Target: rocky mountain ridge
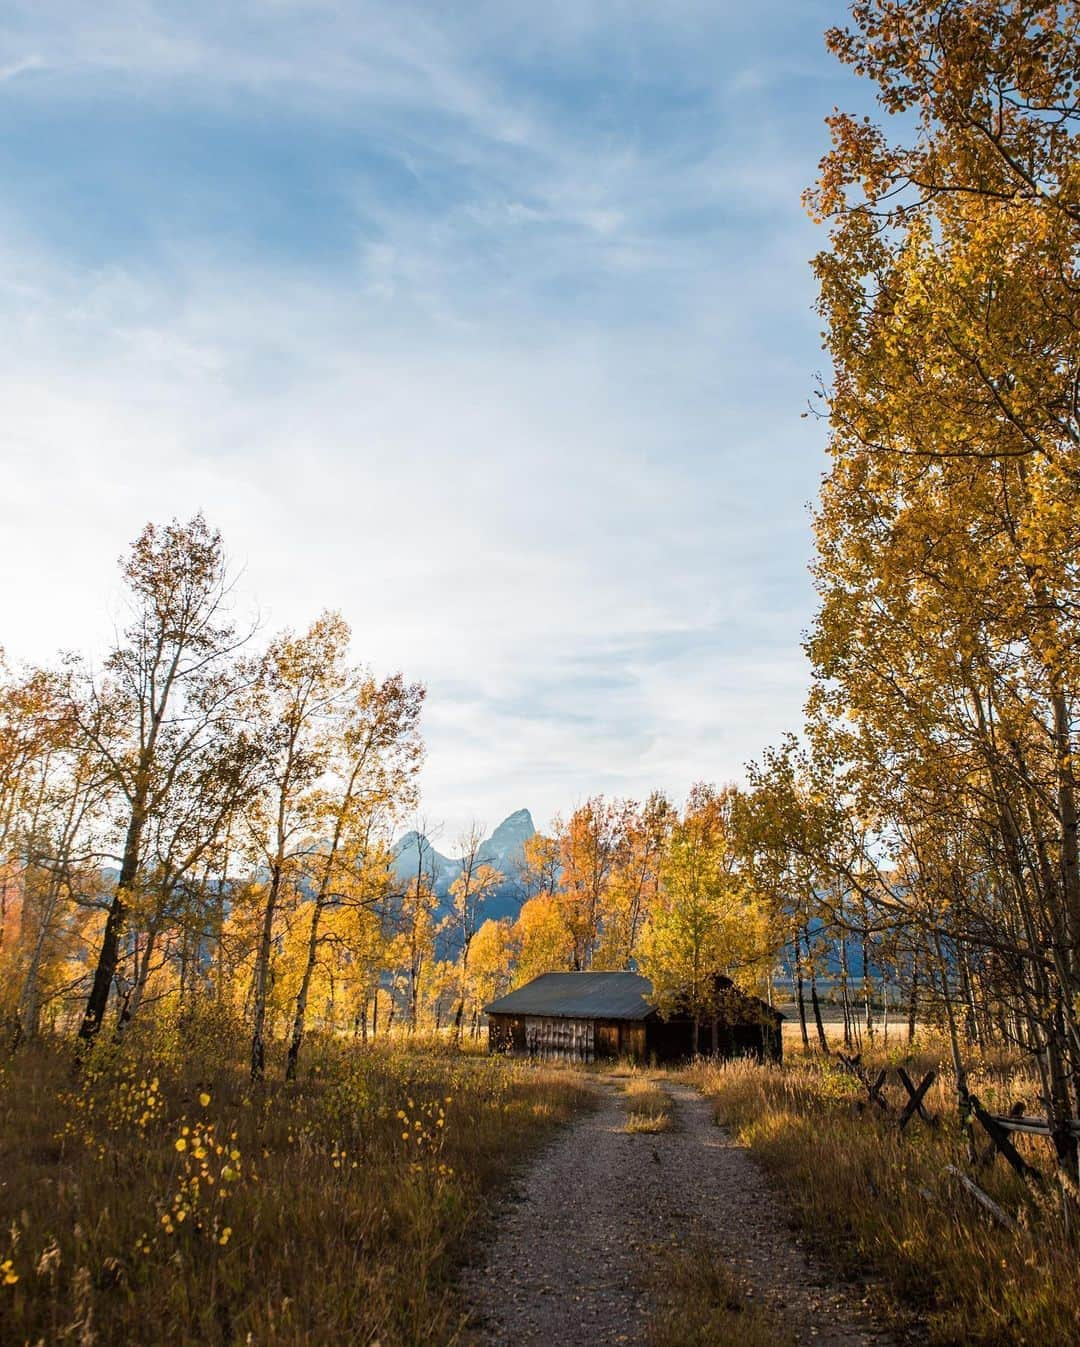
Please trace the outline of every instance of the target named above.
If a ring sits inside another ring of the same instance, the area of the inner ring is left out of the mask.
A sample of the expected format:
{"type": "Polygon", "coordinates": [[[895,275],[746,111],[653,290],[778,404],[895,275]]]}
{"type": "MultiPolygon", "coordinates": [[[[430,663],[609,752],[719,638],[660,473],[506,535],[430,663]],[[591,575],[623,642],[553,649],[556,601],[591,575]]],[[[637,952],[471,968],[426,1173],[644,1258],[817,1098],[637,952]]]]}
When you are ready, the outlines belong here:
{"type": "MultiPolygon", "coordinates": [[[[525,844],[537,831],[529,809],[523,808],[508,815],[480,845],[479,860],[494,867],[504,876],[504,880],[484,905],[482,918],[516,917],[521,900],[518,876],[525,844]]],[[[462,872],[462,859],[441,853],[429,839],[413,829],[398,839],[393,850],[393,868],[403,885],[413,879],[421,866],[430,879],[441,905],[448,904],[451,886],[462,872]]]]}

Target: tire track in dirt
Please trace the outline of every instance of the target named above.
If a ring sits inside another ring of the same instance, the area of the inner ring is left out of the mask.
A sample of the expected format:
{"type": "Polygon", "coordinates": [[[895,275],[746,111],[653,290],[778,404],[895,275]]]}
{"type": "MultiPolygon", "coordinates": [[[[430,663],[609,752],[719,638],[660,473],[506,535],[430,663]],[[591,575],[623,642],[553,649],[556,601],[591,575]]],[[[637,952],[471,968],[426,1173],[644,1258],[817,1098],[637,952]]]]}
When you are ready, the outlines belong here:
{"type": "Polygon", "coordinates": [[[612,1078],[595,1077],[599,1107],[562,1130],[523,1176],[513,1197],[497,1212],[482,1262],[466,1270],[462,1284],[471,1315],[462,1340],[478,1347],[644,1347],[651,1307],[646,1275],[664,1246],[704,1238],[746,1287],[748,1295],[788,1325],[796,1343],[826,1347],[886,1347],[897,1340],[868,1322],[857,1291],[828,1277],[787,1228],[784,1211],[746,1150],[715,1124],[712,1105],[691,1088],[665,1081],[657,1082],[672,1098],[673,1130],[656,1134],[626,1134],[626,1100],[612,1078]]]}

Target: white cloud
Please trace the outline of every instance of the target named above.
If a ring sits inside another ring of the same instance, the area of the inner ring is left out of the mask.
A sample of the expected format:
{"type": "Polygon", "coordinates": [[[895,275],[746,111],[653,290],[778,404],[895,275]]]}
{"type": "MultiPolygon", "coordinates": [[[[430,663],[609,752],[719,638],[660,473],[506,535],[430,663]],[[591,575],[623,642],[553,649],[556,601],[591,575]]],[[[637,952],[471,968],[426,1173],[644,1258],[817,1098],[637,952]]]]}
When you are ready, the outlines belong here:
{"type": "Polygon", "coordinates": [[[680,461],[678,401],[692,396],[697,371],[644,399],[633,384],[648,375],[649,356],[636,338],[597,350],[547,331],[499,345],[487,331],[468,345],[380,343],[378,332],[340,310],[350,302],[322,287],[248,279],[242,291],[213,269],[190,273],[172,301],[125,273],[99,277],[85,295],[30,268],[32,299],[6,323],[3,442],[9,477],[0,513],[6,543],[0,568],[11,652],[44,659],[58,644],[92,647],[107,635],[116,555],[146,520],[203,509],[221,527],[269,624],[301,625],[324,605],[340,607],[355,626],[357,651],[383,669],[399,666],[430,683],[428,805],[436,815],[496,817],[524,803],[543,816],[593,788],[643,792],[655,781],[675,790],[697,776],[727,776],[796,710],[802,690],[796,642],[805,599],[799,556],[804,522],[789,498],[756,518],[741,480],[771,432],[680,461]],[[752,570],[763,543],[782,551],[797,602],[770,630],[753,623],[762,597],[752,570]],[[699,638],[688,654],[662,655],[651,644],[684,633],[699,638]],[[789,652],[766,678],[759,667],[787,645],[789,652]]]}
{"type": "MultiPolygon", "coordinates": [[[[271,626],[304,624],[323,606],[340,607],[354,627],[358,655],[429,682],[427,810],[450,828],[475,814],[492,822],[524,804],[541,820],[597,789],[633,794],[737,775],[744,760],[796,721],[806,679],[797,640],[809,613],[807,499],[819,468],[819,432],[797,419],[816,356],[798,191],[808,170],[774,126],[673,150],[630,133],[604,147],[564,107],[557,115],[495,73],[481,46],[507,18],[499,6],[452,28],[420,9],[348,4],[169,8],[143,4],[69,7],[45,26],[37,6],[18,7],[0,30],[0,58],[13,70],[32,48],[56,100],[85,80],[173,81],[212,99],[273,85],[295,100],[347,103],[358,137],[383,137],[421,185],[446,176],[463,189],[407,203],[345,167],[339,187],[355,213],[355,247],[329,265],[249,251],[223,238],[165,233],[154,250],[105,265],[44,245],[12,204],[0,222],[1,462],[3,641],[12,655],[44,660],[60,645],[94,649],[110,631],[118,555],[144,522],[204,509],[245,569],[243,586],[271,626]]],[[[556,54],[578,53],[609,20],[607,7],[561,4],[542,30],[556,54]]],[[[710,6],[685,4],[676,16],[691,28],[709,22],[710,6]]],[[[647,22],[643,7],[621,5],[620,22],[647,22]]]]}

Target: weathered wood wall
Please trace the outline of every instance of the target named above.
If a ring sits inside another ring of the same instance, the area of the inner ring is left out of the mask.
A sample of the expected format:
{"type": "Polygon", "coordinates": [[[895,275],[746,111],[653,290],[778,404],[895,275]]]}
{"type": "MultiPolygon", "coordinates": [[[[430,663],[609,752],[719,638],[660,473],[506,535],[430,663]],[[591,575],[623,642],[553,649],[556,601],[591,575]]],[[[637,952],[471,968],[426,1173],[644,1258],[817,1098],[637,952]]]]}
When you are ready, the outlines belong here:
{"type": "Polygon", "coordinates": [[[507,1015],[491,1015],[489,1019],[489,1051],[494,1052],[505,1052],[515,1054],[522,1054],[526,1051],[524,1018],[507,1015]]]}
{"type": "Polygon", "coordinates": [[[561,1059],[590,1062],[596,1059],[596,1026],[593,1020],[581,1020],[558,1017],[541,1017],[525,1016],[525,1037],[526,1049],[530,1056],[546,1059],[561,1059]]]}
{"type": "Polygon", "coordinates": [[[725,1057],[748,1055],[780,1061],[782,1048],[779,1024],[754,1023],[750,1024],[705,1023],[698,1026],[696,1042],[692,1020],[676,1018],[665,1021],[651,1015],[647,1020],[596,1020],[549,1016],[517,1016],[493,1014],[489,1019],[489,1041],[491,1050],[542,1058],[588,1062],[623,1057],[639,1061],[674,1061],[688,1059],[696,1053],[725,1057]]]}
{"type": "Polygon", "coordinates": [[[629,1057],[637,1061],[644,1061],[648,1054],[646,1021],[621,1021],[618,1026],[619,1041],[616,1055],[629,1057]]]}
{"type": "Polygon", "coordinates": [[[600,1059],[616,1059],[622,1056],[644,1061],[649,1051],[645,1022],[635,1021],[574,1019],[563,1017],[492,1015],[489,1019],[489,1039],[491,1050],[523,1054],[540,1058],[591,1062],[600,1059]]]}

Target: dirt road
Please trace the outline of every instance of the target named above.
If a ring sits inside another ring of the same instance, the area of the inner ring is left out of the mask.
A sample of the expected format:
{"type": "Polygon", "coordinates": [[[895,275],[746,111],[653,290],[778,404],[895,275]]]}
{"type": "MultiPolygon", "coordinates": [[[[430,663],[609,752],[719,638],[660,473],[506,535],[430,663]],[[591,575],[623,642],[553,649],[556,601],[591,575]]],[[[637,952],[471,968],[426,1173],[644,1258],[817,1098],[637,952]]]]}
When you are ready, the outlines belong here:
{"type": "Polygon", "coordinates": [[[750,1296],[788,1326],[795,1341],[829,1347],[883,1347],[893,1339],[867,1325],[857,1293],[834,1282],[808,1260],[748,1152],[714,1124],[711,1105],[690,1088],[662,1081],[672,1101],[674,1129],[658,1134],[625,1133],[626,1106],[617,1080],[597,1077],[598,1109],[567,1127],[538,1158],[496,1220],[484,1261],[466,1273],[465,1292],[472,1309],[469,1341],[481,1347],[605,1347],[609,1344],[645,1344],[650,1306],[647,1273],[673,1241],[684,1245],[703,1238],[737,1275],[750,1296]]]}

